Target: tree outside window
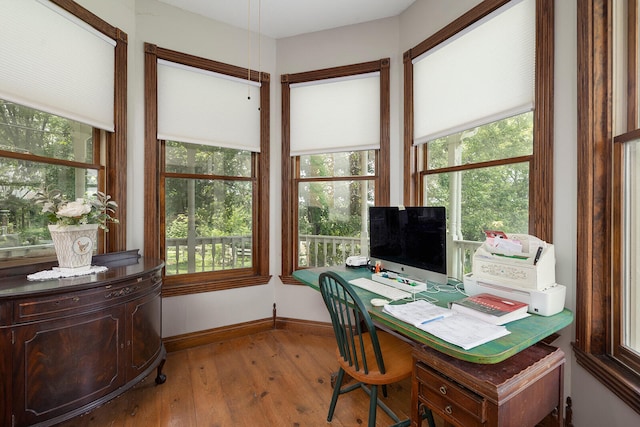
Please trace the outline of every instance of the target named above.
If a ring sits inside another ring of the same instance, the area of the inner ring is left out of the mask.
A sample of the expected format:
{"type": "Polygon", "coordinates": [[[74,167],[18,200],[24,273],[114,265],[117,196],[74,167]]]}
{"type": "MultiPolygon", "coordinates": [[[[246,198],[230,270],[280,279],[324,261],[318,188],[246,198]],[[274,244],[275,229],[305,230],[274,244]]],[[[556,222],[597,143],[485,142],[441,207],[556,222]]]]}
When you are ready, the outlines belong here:
{"type": "Polygon", "coordinates": [[[94,130],[91,126],[4,100],[0,101],[0,263],[14,260],[52,256],[54,252],[45,217],[41,212],[42,208],[33,202],[36,194],[49,188],[58,189],[70,199],[87,196],[103,189],[100,185],[99,178],[102,167],[94,163],[94,155],[97,151],[94,130]]]}

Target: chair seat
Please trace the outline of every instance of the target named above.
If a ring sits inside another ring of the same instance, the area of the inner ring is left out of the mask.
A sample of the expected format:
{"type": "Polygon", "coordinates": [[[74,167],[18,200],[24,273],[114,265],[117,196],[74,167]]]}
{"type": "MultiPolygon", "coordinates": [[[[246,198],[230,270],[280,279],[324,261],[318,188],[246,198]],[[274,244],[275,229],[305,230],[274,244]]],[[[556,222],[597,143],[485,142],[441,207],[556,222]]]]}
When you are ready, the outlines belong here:
{"type": "Polygon", "coordinates": [[[336,349],[337,358],[340,365],[345,371],[349,375],[357,381],[367,384],[376,385],[388,384],[400,381],[410,376],[413,368],[412,349],[411,345],[388,333],[381,331],[377,331],[377,336],[379,341],[382,354],[384,354],[384,362],[386,373],[382,374],[377,368],[372,344],[368,333],[363,333],[364,344],[369,370],[367,375],[360,365],[360,370],[356,370],[354,366],[350,366],[347,360],[343,359],[340,354],[338,349],[336,349]]]}

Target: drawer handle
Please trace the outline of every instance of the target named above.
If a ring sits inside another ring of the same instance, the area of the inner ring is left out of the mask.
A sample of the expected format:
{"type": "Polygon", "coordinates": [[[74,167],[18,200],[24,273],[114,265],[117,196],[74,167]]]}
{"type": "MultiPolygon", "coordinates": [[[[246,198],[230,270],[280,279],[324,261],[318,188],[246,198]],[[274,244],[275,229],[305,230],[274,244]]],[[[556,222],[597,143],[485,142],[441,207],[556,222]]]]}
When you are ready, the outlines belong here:
{"type": "Polygon", "coordinates": [[[451,405],[447,405],[444,410],[445,410],[445,412],[449,415],[451,415],[453,413],[453,409],[452,409],[451,405]]]}
{"type": "Polygon", "coordinates": [[[77,297],[73,297],[72,300],[73,302],[77,302],[81,299],[80,298],[76,296],[77,297]]]}
{"type": "Polygon", "coordinates": [[[134,286],[132,287],[126,287],[119,290],[116,290],[109,293],[105,294],[105,299],[116,297],[125,296],[137,290],[139,286],[134,286]]]}
{"type": "Polygon", "coordinates": [[[446,395],[447,393],[447,391],[446,386],[442,385],[441,387],[440,385],[439,391],[442,393],[440,394],[446,395]]]}

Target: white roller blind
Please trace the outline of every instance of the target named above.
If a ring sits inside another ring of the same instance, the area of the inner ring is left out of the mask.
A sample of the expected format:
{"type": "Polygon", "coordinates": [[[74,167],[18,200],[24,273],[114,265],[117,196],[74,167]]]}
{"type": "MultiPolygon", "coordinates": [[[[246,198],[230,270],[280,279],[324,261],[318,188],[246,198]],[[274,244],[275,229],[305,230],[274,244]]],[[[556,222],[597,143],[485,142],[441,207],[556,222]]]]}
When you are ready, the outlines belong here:
{"type": "Polygon", "coordinates": [[[301,84],[292,84],[290,88],[290,151],[292,156],[306,154],[378,149],[380,145],[380,74],[376,72],[345,78],[331,79],[301,84]]]}
{"type": "Polygon", "coordinates": [[[452,39],[429,51],[414,60],[414,144],[418,144],[531,110],[534,102],[535,46],[535,0],[513,1],[497,10],[452,39]]]}
{"type": "Polygon", "coordinates": [[[260,152],[260,84],[163,60],[158,60],[157,74],[158,78],[158,138],[161,139],[247,150],[255,152],[260,152]]]}
{"type": "Polygon", "coordinates": [[[25,0],[0,0],[0,98],[11,101],[110,131],[114,130],[114,41],[95,30],[80,20],[47,1],[25,0]]]}

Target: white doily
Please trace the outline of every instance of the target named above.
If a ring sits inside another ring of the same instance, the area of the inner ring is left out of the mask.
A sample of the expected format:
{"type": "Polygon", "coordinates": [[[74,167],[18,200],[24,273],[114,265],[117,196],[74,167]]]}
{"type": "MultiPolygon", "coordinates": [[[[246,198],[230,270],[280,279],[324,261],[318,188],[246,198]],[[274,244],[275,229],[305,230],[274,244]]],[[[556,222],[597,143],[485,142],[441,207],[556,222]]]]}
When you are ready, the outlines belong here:
{"type": "Polygon", "coordinates": [[[80,271],[63,271],[55,267],[51,270],[46,270],[31,274],[26,276],[28,280],[46,280],[69,277],[88,275],[106,271],[109,268],[102,266],[91,266],[89,269],[80,271]]]}

